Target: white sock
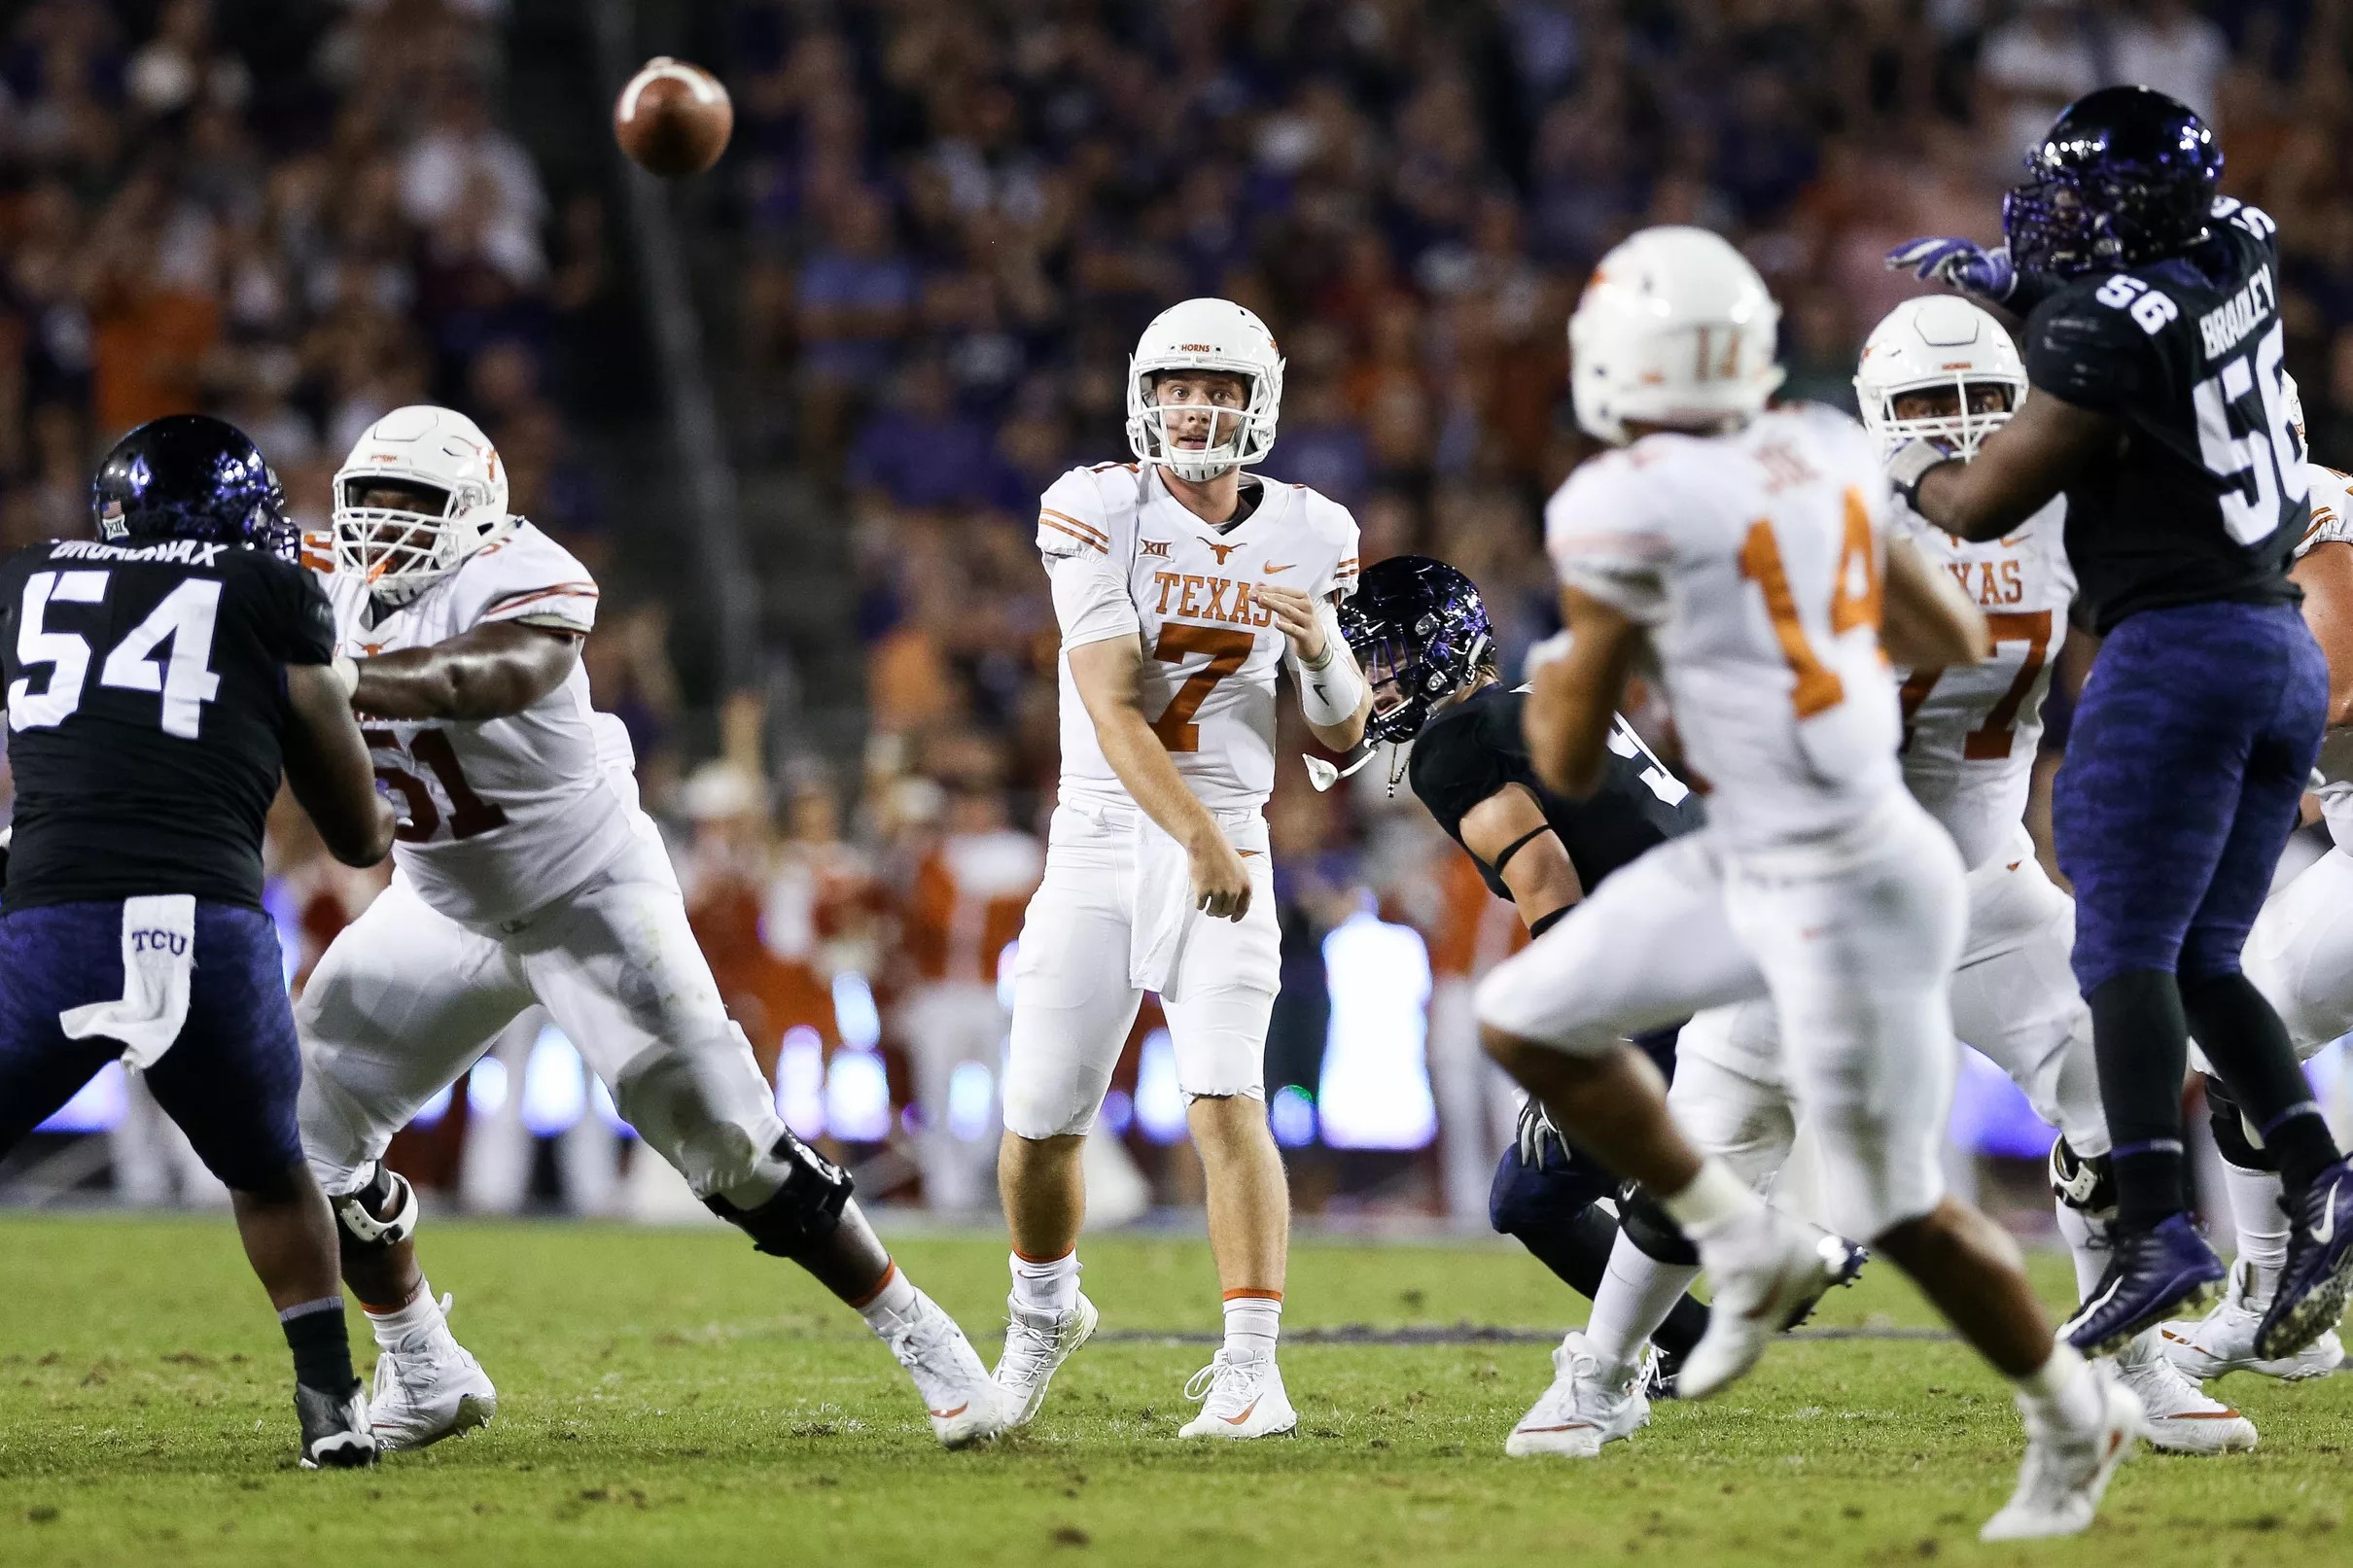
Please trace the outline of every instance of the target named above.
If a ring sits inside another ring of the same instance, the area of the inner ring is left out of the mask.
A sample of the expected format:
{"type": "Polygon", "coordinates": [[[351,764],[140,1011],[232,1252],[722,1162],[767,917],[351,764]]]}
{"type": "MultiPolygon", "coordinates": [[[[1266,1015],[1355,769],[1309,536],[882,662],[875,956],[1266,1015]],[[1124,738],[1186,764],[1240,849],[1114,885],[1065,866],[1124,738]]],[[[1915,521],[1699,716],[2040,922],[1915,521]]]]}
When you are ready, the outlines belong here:
{"type": "Polygon", "coordinates": [[[2254,1267],[2247,1305],[2260,1308],[2268,1305],[2284,1264],[2290,1234],[2290,1222],[2281,1203],[2283,1190],[2279,1178],[2272,1172],[2249,1169],[2225,1163],[2225,1179],[2237,1237],[2237,1257],[2254,1267]]]}
{"type": "Polygon", "coordinates": [[[2112,1247],[2106,1229],[2079,1210],[2062,1202],[2054,1201],[2057,1229],[2070,1253],[2078,1280],[2078,1300],[2088,1300],[2096,1288],[2110,1262],[2112,1247]]]}
{"type": "Polygon", "coordinates": [[[1081,1268],[1074,1249],[1057,1258],[1034,1260],[1014,1251],[1010,1256],[1013,1303],[1024,1310],[1063,1312],[1073,1310],[1077,1305],[1081,1268]]]}
{"type": "Polygon", "coordinates": [[[392,1351],[418,1348],[433,1338],[436,1332],[446,1333],[444,1316],[428,1281],[421,1276],[418,1288],[410,1300],[399,1308],[385,1313],[363,1306],[379,1348],[392,1351]]]}
{"type": "Polygon", "coordinates": [[[1694,1242],[1712,1239],[1754,1215],[1763,1207],[1763,1202],[1721,1159],[1707,1157],[1692,1182],[1673,1195],[1662,1195],[1659,1202],[1668,1214],[1694,1242]]]}
{"type": "Polygon", "coordinates": [[[888,1268],[881,1281],[867,1298],[854,1305],[868,1326],[878,1335],[887,1339],[899,1328],[921,1300],[921,1294],[894,1261],[888,1268]]]}
{"type": "Polygon", "coordinates": [[[1646,1255],[1622,1234],[1613,1246],[1602,1281],[1598,1288],[1585,1336],[1588,1347],[1602,1363],[1605,1375],[1619,1380],[1638,1363],[1643,1347],[1701,1272],[1698,1268],[1663,1263],[1646,1255]]]}
{"type": "Polygon", "coordinates": [[[1229,1362],[1273,1358],[1280,1331],[1282,1301],[1281,1292],[1227,1292],[1223,1305],[1225,1329],[1224,1351],[1229,1362]]]}
{"type": "Polygon", "coordinates": [[[2090,1367],[2072,1346],[2060,1341],[2041,1369],[2014,1380],[2020,1409],[2030,1430],[2083,1432],[2100,1421],[2104,1410],[2101,1393],[2090,1367]]]}

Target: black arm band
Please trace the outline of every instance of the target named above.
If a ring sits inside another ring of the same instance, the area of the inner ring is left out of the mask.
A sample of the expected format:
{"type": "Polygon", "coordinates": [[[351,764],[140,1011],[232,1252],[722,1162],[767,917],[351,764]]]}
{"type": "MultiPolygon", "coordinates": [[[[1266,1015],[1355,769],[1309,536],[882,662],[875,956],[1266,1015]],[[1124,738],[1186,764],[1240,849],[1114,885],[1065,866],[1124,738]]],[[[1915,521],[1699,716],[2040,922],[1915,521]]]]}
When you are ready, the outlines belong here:
{"type": "Polygon", "coordinates": [[[1552,831],[1550,824],[1540,826],[1509,844],[1495,856],[1490,867],[1499,878],[1510,859],[1522,849],[1533,840],[1552,831]]]}
{"type": "Polygon", "coordinates": [[[1528,925],[1531,939],[1543,936],[1546,932],[1565,917],[1574,908],[1573,904],[1563,906],[1535,920],[1528,925]]]}

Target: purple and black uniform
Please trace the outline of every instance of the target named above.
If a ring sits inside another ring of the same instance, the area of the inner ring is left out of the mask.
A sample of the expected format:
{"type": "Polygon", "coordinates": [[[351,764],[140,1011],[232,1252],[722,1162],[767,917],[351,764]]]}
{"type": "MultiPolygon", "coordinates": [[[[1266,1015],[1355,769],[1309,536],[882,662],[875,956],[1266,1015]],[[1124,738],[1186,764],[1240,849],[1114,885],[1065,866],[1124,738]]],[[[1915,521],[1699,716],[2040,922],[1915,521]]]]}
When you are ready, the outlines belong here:
{"type": "Polygon", "coordinates": [[[104,1035],[69,1037],[59,1015],[125,996],[124,900],[178,894],[194,899],[187,1011],[178,1034],[145,1071],[147,1084],[212,1171],[233,1190],[267,1186],[301,1159],[295,1115],[301,1066],[274,923],[262,911],[263,820],[279,784],[287,710],[286,665],[329,663],[333,653],[332,612],[313,577],[295,564],[246,546],[177,539],[136,545],[64,541],[30,547],[0,566],[0,651],[17,795],[0,926],[0,1155],[54,1111],[124,1045],[104,1035]]]}

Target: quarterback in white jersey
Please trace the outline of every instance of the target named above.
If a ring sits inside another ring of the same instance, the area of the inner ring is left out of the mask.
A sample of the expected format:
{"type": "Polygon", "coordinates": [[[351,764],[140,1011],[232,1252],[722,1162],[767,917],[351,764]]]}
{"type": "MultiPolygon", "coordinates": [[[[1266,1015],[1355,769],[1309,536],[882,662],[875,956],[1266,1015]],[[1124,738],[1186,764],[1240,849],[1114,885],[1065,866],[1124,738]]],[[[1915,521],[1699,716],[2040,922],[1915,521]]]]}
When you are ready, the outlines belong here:
{"type": "Polygon", "coordinates": [[[339,1219],[345,1281],[368,1309],[381,1348],[369,1415],[382,1446],[417,1447],[489,1420],[497,1394],[476,1361],[456,1342],[414,1259],[415,1192],[380,1162],[391,1137],[528,1006],[542,1004],[611,1090],[618,1111],[712,1209],[749,1234],[759,1250],[793,1259],[862,1314],[913,1375],[942,1443],[959,1447],[1003,1429],[1005,1406],[960,1329],[896,1268],[852,1200],[848,1177],[801,1144],[782,1123],[742,1031],[728,1020],[655,828],[637,806],[629,745],[617,721],[593,711],[579,644],[593,629],[597,588],[576,558],[509,510],[497,452],[469,418],[423,405],[394,411],[365,433],[337,476],[327,586],[335,611],[338,654],[383,785],[402,806],[393,883],[321,957],[296,1013],[307,1059],[299,1117],[306,1154],[339,1219]]]}
{"type": "MultiPolygon", "coordinates": [[[[2271,892],[2252,927],[2242,957],[2243,971],[2277,1010],[2299,1057],[2307,1060],[2353,1028],[2353,477],[2306,460],[2311,514],[2290,575],[2303,592],[2302,614],[2327,656],[2330,672],[2330,724],[2320,753],[2315,804],[2333,844],[2329,850],[2271,892]]],[[[2238,1248],[2222,1300],[2200,1321],[2164,1324],[2165,1346],[2184,1373],[2205,1379],[2240,1370],[2294,1381],[2328,1375],[2342,1366],[2344,1346],[2334,1329],[2290,1357],[2266,1358],[2255,1352],[2254,1336],[2271,1303],[2274,1284],[2285,1262],[2289,1232],[2280,1180],[2226,1085],[2209,1071],[2204,1085],[2215,1137],[2223,1156],[2238,1248]]],[[[2300,447],[2305,437],[2300,401],[2292,379],[2286,383],[2290,421],[2300,447]]]]}
{"type": "MultiPolygon", "coordinates": [[[[2093,1288],[2109,1263],[2104,1207],[2107,1138],[2088,1013],[2069,963],[2074,932],[2073,901],[2044,874],[2022,821],[2054,653],[2065,633],[2076,583],[2063,549],[2064,501],[2055,501],[1999,540],[1962,542],[1895,502],[1892,526],[1930,567],[1946,572],[1984,616],[1993,655],[1981,664],[1899,671],[1905,731],[1900,760],[1906,787],[1956,843],[1967,870],[1968,926],[1950,995],[1955,1033],[2012,1076],[2040,1117],[2063,1134],[2052,1153],[2058,1218],[2084,1292],[2093,1288]]],[[[1967,300],[1938,295],[1905,301],[1872,331],[1854,382],[1865,425],[1886,453],[1912,437],[1943,440],[1965,462],[2027,395],[2022,364],[2001,324],[1967,300]]],[[[1699,1143],[1762,1189],[1778,1173],[1797,1131],[1773,1004],[1765,1000],[1703,1013],[1683,1029],[1668,1105],[1699,1143]]],[[[2119,1375],[2143,1404],[2152,1445],[2175,1452],[2213,1453],[2253,1447],[2258,1435],[2248,1419],[2204,1395],[2171,1366],[2153,1329],[2119,1355],[2119,1375]]],[[[1624,1246],[1610,1265],[1626,1297],[1655,1305],[1689,1276],[1624,1246]]],[[[1631,1319],[1598,1296],[1594,1322],[1623,1329],[1606,1341],[1589,1331],[1589,1346],[1606,1360],[1636,1356],[1656,1305],[1631,1319]]]]}
{"type": "Polygon", "coordinates": [[[1093,1332],[1096,1310],[1078,1289],[1077,1237],[1084,1201],[1080,1152],[1145,991],[1159,993],[1207,1181],[1212,1241],[1225,1297],[1226,1342],[1186,1391],[1204,1406],[1181,1435],[1244,1439],[1290,1430],[1297,1422],[1274,1363],[1287,1246],[1287,1190],[1266,1121],[1262,1060],[1281,961],[1264,807],[1274,784],[1277,686],[1283,662],[1295,669],[1304,716],[1323,745],[1348,750],[1361,738],[1370,694],[1337,627],[1334,606],[1355,586],[1358,531],[1346,509],[1308,489],[1245,474],[1274,444],[1283,363],[1260,319],[1232,301],[1194,298],[1154,319],[1130,364],[1129,438],[1136,461],[1072,470],[1044,492],[1036,530],[1059,621],[1062,772],[1044,879],[1028,909],[1016,963],[999,1178],[1014,1250],[1009,1330],[996,1377],[1032,1420],[1057,1367],[1093,1332]]]}
{"type": "Polygon", "coordinates": [[[1830,1219],[1903,1268],[2017,1389],[2031,1446],[2017,1492],[1985,1528],[1991,1539],[2064,1534],[2082,1530],[2139,1426],[2138,1401],[2054,1338],[2013,1248],[1984,1216],[1944,1192],[1940,1154],[1955,1052],[1948,991],[1963,945],[1964,869],[1950,840],[1905,789],[1897,760],[1900,707],[1881,648],[1912,663],[1961,666],[1986,656],[1983,616],[1906,543],[1886,540],[1886,487],[1874,442],[1846,417],[1819,408],[1770,409],[1778,310],[1746,260],[1711,232],[1669,226],[1639,232],[1603,258],[1570,323],[1572,399],[1584,429],[1622,447],[1575,472],[1547,507],[1548,543],[1561,576],[1569,651],[1540,671],[1526,713],[1533,762],[1550,785],[1572,795],[1593,786],[1621,694],[1638,666],[1654,674],[1672,713],[1692,782],[1710,784],[1708,826],[1662,845],[1604,882],[1582,907],[1483,981],[1477,1000],[1491,1054],[1545,1104],[1566,1134],[1655,1195],[1695,1243],[1716,1288],[1707,1334],[1685,1361],[1681,1388],[1702,1398],[1737,1378],[1823,1286],[1822,1252],[1812,1232],[1770,1208],[1723,1159],[1702,1157],[1670,1120],[1655,1076],[1623,1037],[1703,1009],[1770,996],[1782,1021],[1790,1083],[1822,1143],[1830,1219]]]}

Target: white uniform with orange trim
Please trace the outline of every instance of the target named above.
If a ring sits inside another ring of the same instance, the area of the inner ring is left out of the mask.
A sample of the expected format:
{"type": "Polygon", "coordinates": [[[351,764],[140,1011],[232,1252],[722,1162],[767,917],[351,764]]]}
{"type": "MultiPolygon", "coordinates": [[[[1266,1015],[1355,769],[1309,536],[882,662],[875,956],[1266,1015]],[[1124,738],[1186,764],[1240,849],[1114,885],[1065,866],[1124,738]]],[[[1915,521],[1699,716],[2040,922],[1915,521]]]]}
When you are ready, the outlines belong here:
{"type": "Polygon", "coordinates": [[[1822,1139],[1828,1217],[1845,1235],[1870,1239],[1941,1201],[1943,1127],[1956,1060],[1948,991],[1963,939],[1963,870],[1950,839],[1906,790],[1895,756],[1901,726],[1895,683],[1878,645],[1887,492],[1877,450],[1855,423],[1825,408],[1801,405],[1765,412],[1722,436],[1655,435],[1585,465],[1551,501],[1547,540],[1562,579],[1642,626],[1693,773],[1711,784],[1706,828],[1662,845],[1606,880],[1572,915],[1487,976],[1477,996],[1484,1026],[1586,1056],[1702,1010],[1770,996],[1784,1026],[1789,1085],[1822,1139]]]}
{"type": "MultiPolygon", "coordinates": [[[[2252,928],[2242,956],[2243,970],[2279,1012],[2300,1057],[2308,1058],[2353,1028],[2353,733],[2334,728],[2326,734],[2320,754],[2318,795],[2333,848],[2270,894],[2252,928]]],[[[2312,518],[2295,552],[2298,560],[2323,544],[2353,544],[2353,477],[2318,464],[2307,464],[2312,518]]]]}
{"type": "MultiPolygon", "coordinates": [[[[2090,1016],[2069,964],[2075,925],[2072,900],[2045,874],[2022,819],[2054,661],[2067,627],[2076,581],[2063,550],[2064,502],[2059,499],[1999,540],[1961,541],[1895,504],[1896,526],[1930,565],[1944,568],[1987,615],[1994,656],[1975,668],[1905,671],[1900,696],[1907,720],[1901,769],[1911,792],[1953,839],[1967,868],[1968,930],[1952,985],[1952,1011],[1957,1037],[1998,1064],[2024,1092],[2039,1117],[2064,1133],[2079,1156],[2097,1157],[2110,1149],[2091,1054],[2090,1016]]],[[[1782,1083],[1780,1035],[1771,1003],[1754,1003],[1695,1019],[1678,1043],[1679,1060],[1704,1060],[1757,1085],[1782,1083]]],[[[1720,1074],[1677,1078],[1677,1107],[1693,1103],[1720,1074]]],[[[1711,1107],[1706,1125],[1726,1125],[1725,1112],[1711,1107]]]]}
{"type": "MultiPolygon", "coordinates": [[[[654,824],[638,807],[630,745],[617,719],[592,710],[587,674],[577,665],[556,688],[517,714],[476,722],[361,721],[381,780],[403,809],[392,885],[334,940],[311,976],[296,1013],[307,1056],[300,1116],[305,1149],[324,1189],[335,1196],[361,1187],[393,1136],[527,1006],[542,1003],[642,1132],[702,1197],[754,1183],[754,1165],[783,1132],[770,1094],[691,934],[678,883],[654,824]],[[658,1105],[632,1092],[659,1081],[658,1105]]],[[[397,608],[375,605],[364,580],[331,573],[324,582],[335,610],[339,651],[359,658],[439,644],[486,623],[509,620],[583,634],[593,629],[597,587],[577,559],[528,523],[523,523],[397,608]]]]}
{"type": "Polygon", "coordinates": [[[1036,540],[1049,573],[1066,653],[1060,663],[1062,773],[1043,883],[1028,908],[1016,967],[1011,1047],[1004,1091],[1005,1128],[1029,1138],[1083,1132],[1091,1125],[1144,991],[1158,992],[1168,1016],[1180,1087],[1188,1097],[1261,1095],[1266,1028],[1279,982],[1280,949],[1264,807],[1275,784],[1276,684],[1287,644],[1254,592],[1272,584],[1337,600],[1355,589],[1358,529],[1347,510],[1308,488],[1244,475],[1258,504],[1245,520],[1219,531],[1173,499],[1156,470],[1110,464],[1069,471],[1042,496],[1036,540]],[[1067,649],[1124,636],[1141,641],[1142,705],[1187,784],[1225,828],[1254,880],[1253,903],[1242,923],[1211,919],[1193,908],[1186,853],[1139,811],[1108,764],[1070,672],[1067,649]]]}

